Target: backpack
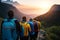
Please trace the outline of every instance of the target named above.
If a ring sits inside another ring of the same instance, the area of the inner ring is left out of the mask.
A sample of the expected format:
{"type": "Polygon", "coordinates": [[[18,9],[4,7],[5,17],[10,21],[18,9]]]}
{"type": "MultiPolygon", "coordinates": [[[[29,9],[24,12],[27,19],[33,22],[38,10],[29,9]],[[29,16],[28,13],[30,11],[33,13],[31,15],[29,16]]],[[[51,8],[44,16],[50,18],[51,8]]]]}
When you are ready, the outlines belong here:
{"type": "Polygon", "coordinates": [[[35,20],[34,25],[34,31],[37,32],[38,32],[38,24],[35,20]]]}
{"type": "Polygon", "coordinates": [[[4,19],[3,26],[3,28],[9,29],[12,28],[10,29],[15,29],[16,27],[15,20],[17,19],[13,19],[7,20],[9,19],[4,19]]]}
{"type": "Polygon", "coordinates": [[[21,31],[21,36],[28,36],[29,34],[30,29],[30,25],[26,22],[20,22],[22,33],[21,31]]]}
{"type": "Polygon", "coordinates": [[[12,39],[16,40],[17,36],[16,30],[16,26],[15,21],[17,19],[4,19],[4,21],[2,25],[2,31],[3,35],[2,33],[3,37],[6,37],[6,39],[10,39],[9,38],[12,40],[11,38],[14,38],[12,39]]]}
{"type": "Polygon", "coordinates": [[[29,22],[31,29],[30,35],[34,35],[34,25],[33,21],[29,21],[29,22]]]}

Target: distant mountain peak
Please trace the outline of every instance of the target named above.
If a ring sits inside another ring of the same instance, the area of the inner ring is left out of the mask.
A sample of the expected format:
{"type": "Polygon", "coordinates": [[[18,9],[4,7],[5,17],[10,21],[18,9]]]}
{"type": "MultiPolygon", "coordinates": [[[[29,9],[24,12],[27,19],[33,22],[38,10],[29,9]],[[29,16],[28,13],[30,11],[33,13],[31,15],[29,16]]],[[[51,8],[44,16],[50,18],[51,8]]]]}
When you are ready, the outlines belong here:
{"type": "Polygon", "coordinates": [[[59,4],[55,4],[51,7],[50,11],[59,11],[60,9],[59,10],[60,6],[59,4]]]}

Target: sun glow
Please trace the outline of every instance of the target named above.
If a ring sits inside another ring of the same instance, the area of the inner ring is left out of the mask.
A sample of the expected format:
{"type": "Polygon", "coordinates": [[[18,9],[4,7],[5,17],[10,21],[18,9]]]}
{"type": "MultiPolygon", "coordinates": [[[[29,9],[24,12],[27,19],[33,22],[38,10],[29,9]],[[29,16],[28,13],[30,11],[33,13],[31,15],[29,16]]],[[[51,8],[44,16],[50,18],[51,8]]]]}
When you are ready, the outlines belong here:
{"type": "Polygon", "coordinates": [[[50,7],[51,9],[52,4],[48,2],[51,2],[49,1],[48,1],[44,0],[46,1],[43,0],[39,2],[37,2],[34,4],[29,3],[25,4],[26,3],[21,3],[21,1],[17,0],[18,3],[20,3],[20,5],[16,6],[18,9],[19,10],[23,13],[27,14],[28,15],[33,15],[37,16],[38,15],[42,15],[49,11],[50,7]]]}
{"type": "Polygon", "coordinates": [[[46,9],[50,7],[51,6],[49,2],[47,1],[43,1],[39,3],[40,5],[39,4],[40,8],[46,9]]]}
{"type": "Polygon", "coordinates": [[[48,12],[52,5],[47,1],[41,1],[38,6],[39,6],[41,10],[41,14],[46,14],[44,13],[48,12]]]}

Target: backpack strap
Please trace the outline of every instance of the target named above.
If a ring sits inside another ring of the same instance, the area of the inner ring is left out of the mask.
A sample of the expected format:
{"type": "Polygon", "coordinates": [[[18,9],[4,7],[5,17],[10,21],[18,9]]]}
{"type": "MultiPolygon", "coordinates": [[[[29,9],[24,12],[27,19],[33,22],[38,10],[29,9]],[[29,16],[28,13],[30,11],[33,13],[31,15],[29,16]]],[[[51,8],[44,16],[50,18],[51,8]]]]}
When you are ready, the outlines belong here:
{"type": "MultiPolygon", "coordinates": [[[[2,20],[5,22],[8,21],[7,17],[6,19],[2,20]]],[[[14,21],[18,19],[12,18],[14,19],[10,19],[14,21]]]]}
{"type": "Polygon", "coordinates": [[[25,22],[26,25],[29,23],[25,22]]]}
{"type": "Polygon", "coordinates": [[[14,21],[18,19],[12,18],[14,19],[10,19],[14,21]]]}
{"type": "Polygon", "coordinates": [[[6,19],[2,20],[5,22],[8,20],[6,19]]]}

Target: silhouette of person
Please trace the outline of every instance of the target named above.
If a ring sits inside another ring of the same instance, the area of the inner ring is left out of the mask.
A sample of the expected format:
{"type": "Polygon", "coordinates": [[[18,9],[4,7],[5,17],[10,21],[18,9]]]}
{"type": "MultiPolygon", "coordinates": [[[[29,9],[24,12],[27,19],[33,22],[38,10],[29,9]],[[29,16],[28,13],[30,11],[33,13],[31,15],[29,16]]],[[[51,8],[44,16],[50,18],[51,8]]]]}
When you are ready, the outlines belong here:
{"type": "Polygon", "coordinates": [[[25,15],[24,17],[23,15],[22,20],[20,23],[22,32],[21,30],[20,35],[20,40],[29,40],[29,33],[31,30],[29,23],[27,21],[25,15]]]}
{"type": "Polygon", "coordinates": [[[34,35],[35,34],[34,29],[34,23],[32,18],[30,18],[28,23],[29,23],[31,28],[31,32],[29,33],[30,35],[30,40],[35,40],[34,35]]]}
{"type": "Polygon", "coordinates": [[[9,12],[8,10],[8,18],[4,19],[1,24],[1,30],[2,36],[2,40],[17,40],[18,34],[20,30],[20,25],[18,21],[16,21],[18,20],[14,18],[14,13],[11,9],[9,12]]]}
{"type": "Polygon", "coordinates": [[[34,29],[35,35],[34,36],[35,40],[37,40],[39,29],[40,31],[41,23],[38,21],[34,20],[34,29]]]}

